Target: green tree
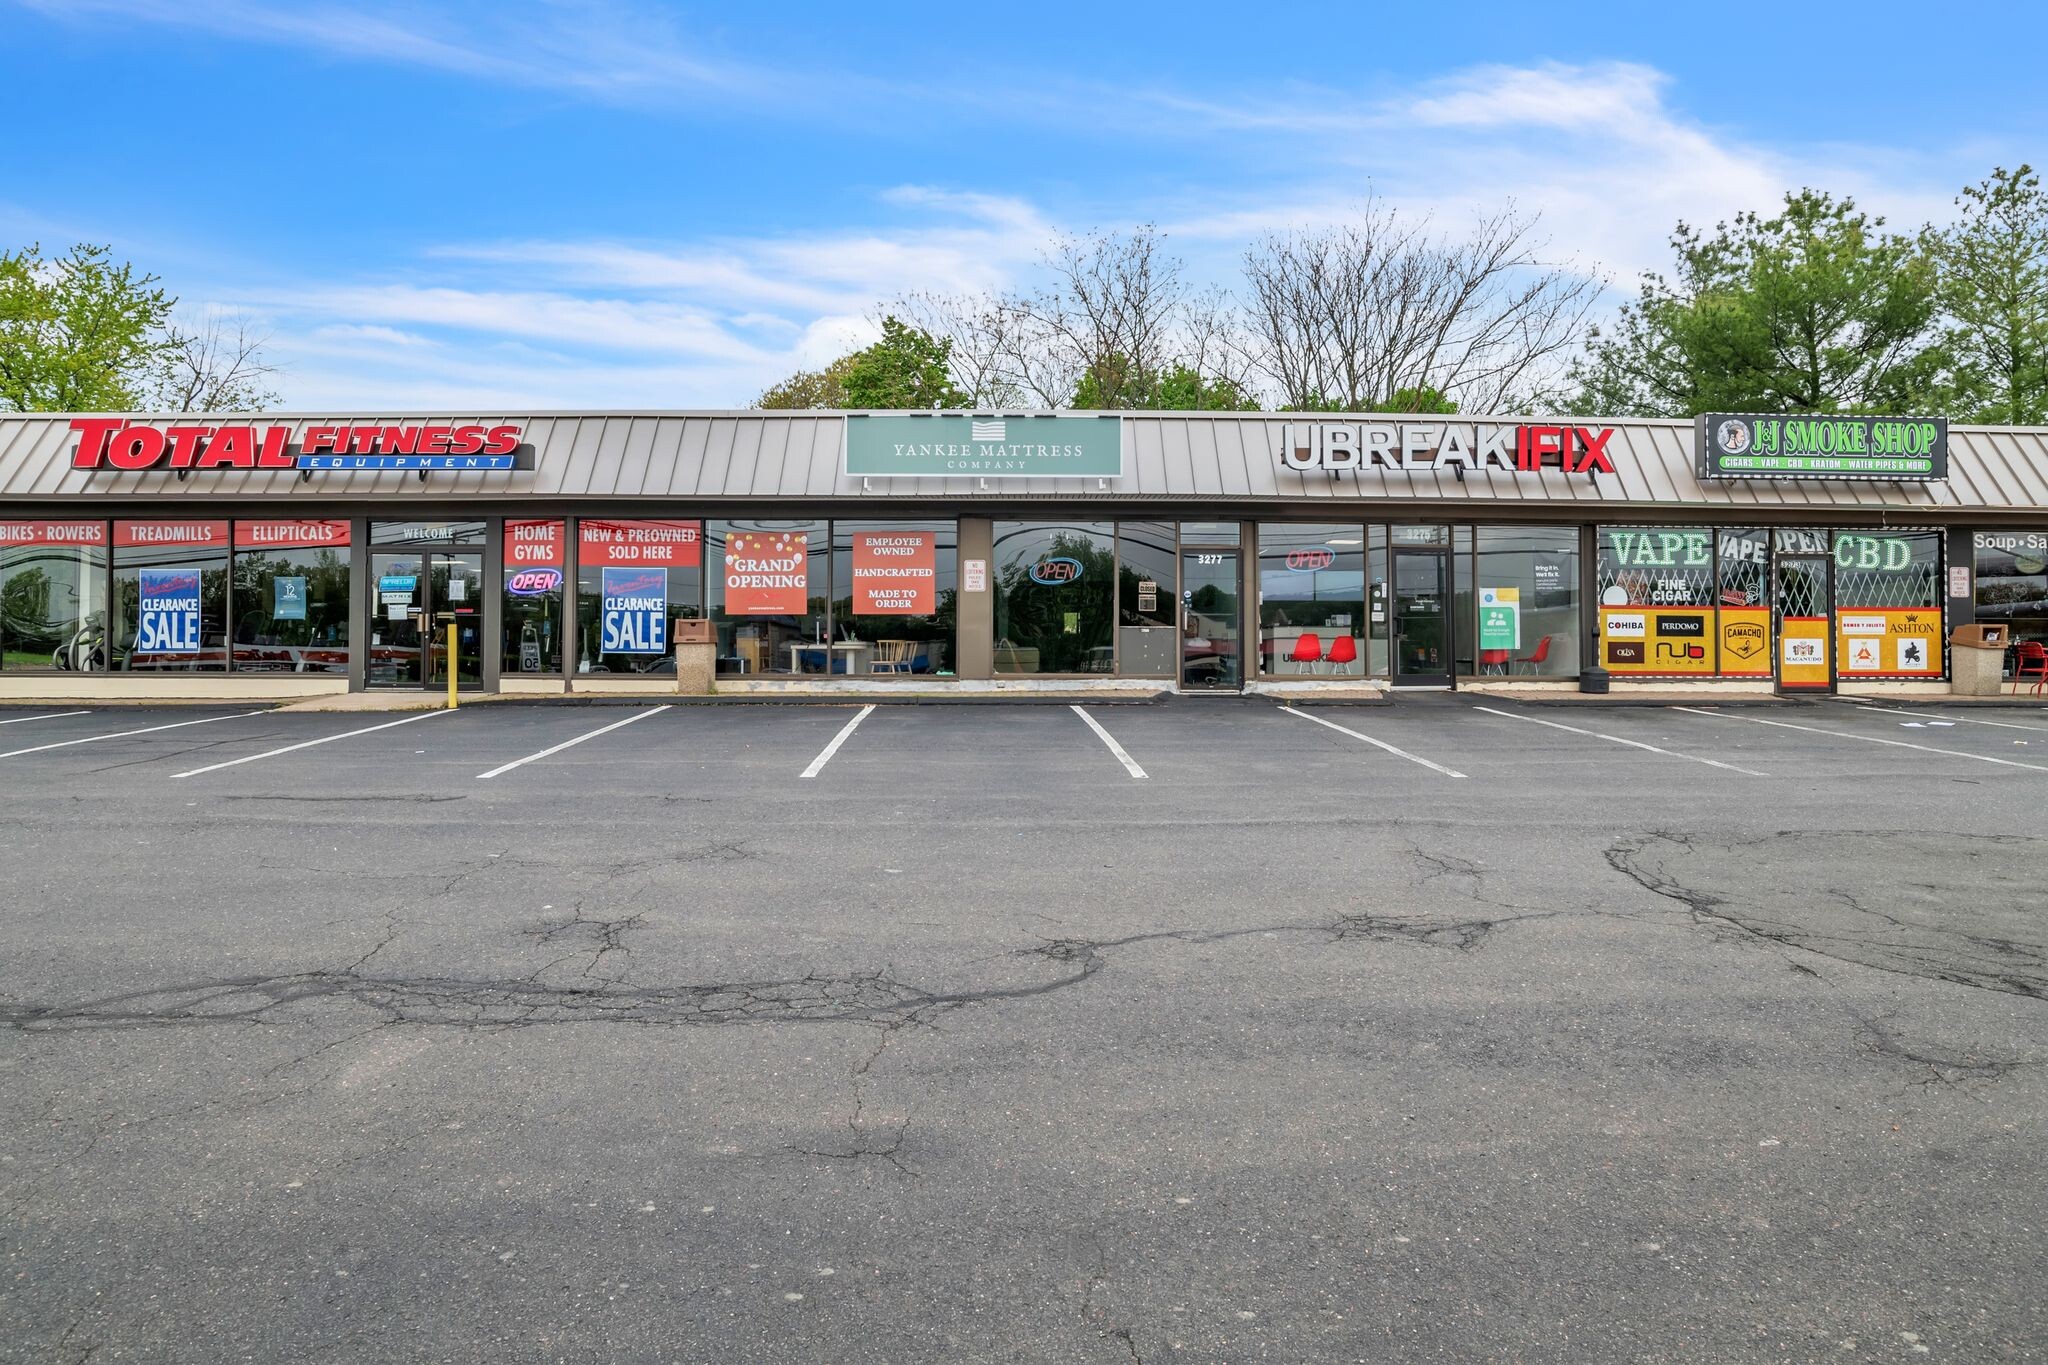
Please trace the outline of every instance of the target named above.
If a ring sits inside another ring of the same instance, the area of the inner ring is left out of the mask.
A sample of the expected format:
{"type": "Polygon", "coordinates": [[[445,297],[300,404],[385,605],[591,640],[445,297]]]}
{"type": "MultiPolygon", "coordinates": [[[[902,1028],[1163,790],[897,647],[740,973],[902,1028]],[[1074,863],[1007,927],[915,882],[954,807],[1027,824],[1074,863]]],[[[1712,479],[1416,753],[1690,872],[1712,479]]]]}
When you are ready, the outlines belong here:
{"type": "Polygon", "coordinates": [[[1069,406],[1081,410],[1226,411],[1259,411],[1258,397],[1234,380],[1224,376],[1206,377],[1186,363],[1175,363],[1158,373],[1140,374],[1121,356],[1111,356],[1090,366],[1081,377],[1069,406]]]}
{"type": "Polygon", "coordinates": [[[131,264],[112,262],[109,247],[79,244],[63,257],[45,260],[37,244],[16,252],[0,252],[0,411],[113,411],[134,408],[158,369],[170,340],[166,331],[175,300],[158,287],[156,277],[137,273],[131,264]]]}
{"type": "Polygon", "coordinates": [[[845,376],[857,353],[850,353],[839,358],[820,370],[801,370],[763,392],[753,403],[753,408],[767,410],[839,409],[850,406],[846,398],[845,376]]]}
{"type": "Polygon", "coordinates": [[[1458,404],[1437,389],[1426,386],[1399,388],[1386,399],[1369,407],[1366,411],[1403,414],[1425,414],[1446,415],[1458,413],[1458,404]]]}
{"type": "Polygon", "coordinates": [[[1980,422],[2025,425],[2048,424],[2048,199],[2033,168],[2024,164],[2012,171],[1997,167],[1987,180],[1965,189],[1956,201],[1962,215],[1947,229],[1927,231],[1922,240],[1938,266],[1938,298],[1947,322],[1946,342],[1955,356],[1957,373],[1956,414],[1980,422]]]}
{"type": "Polygon", "coordinates": [[[842,380],[846,407],[879,409],[956,408],[968,406],[967,396],[952,384],[949,367],[952,342],[911,326],[891,315],[883,318],[881,340],[851,356],[842,380]]]}
{"type": "Polygon", "coordinates": [[[1948,381],[1949,356],[1938,334],[1934,263],[1914,240],[1882,231],[1884,220],[1858,212],[1852,200],[1804,189],[1787,195],[1782,213],[1768,219],[1746,212],[1708,236],[1681,223],[1670,241],[1678,260],[1675,278],[1646,273],[1638,300],[1623,307],[1613,328],[1593,341],[1573,371],[1580,411],[1649,416],[1689,416],[1705,411],[1815,412],[1922,411],[1940,398],[1948,381]]]}

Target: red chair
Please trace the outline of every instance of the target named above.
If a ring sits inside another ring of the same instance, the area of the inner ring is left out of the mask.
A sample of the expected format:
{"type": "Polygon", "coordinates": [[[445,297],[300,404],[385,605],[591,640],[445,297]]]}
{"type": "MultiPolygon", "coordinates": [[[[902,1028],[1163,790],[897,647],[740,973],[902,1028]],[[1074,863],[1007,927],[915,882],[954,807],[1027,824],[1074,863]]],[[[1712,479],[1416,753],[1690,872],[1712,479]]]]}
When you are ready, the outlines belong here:
{"type": "Polygon", "coordinates": [[[1322,641],[1317,633],[1305,633],[1297,638],[1292,652],[1286,656],[1286,660],[1303,666],[1303,671],[1312,671],[1314,665],[1323,658],[1322,641]]]}
{"type": "Polygon", "coordinates": [[[1553,636],[1546,633],[1541,639],[1535,650],[1531,655],[1517,658],[1513,661],[1515,665],[1529,665],[1532,674],[1540,671],[1540,667],[1547,661],[1553,636]]]}
{"type": "Polygon", "coordinates": [[[1488,669],[1499,669],[1502,674],[1506,674],[1512,651],[1504,649],[1488,649],[1479,651],[1479,662],[1481,674],[1484,675],[1488,669]]]}
{"type": "Polygon", "coordinates": [[[1340,666],[1354,664],[1358,659],[1358,655],[1355,637],[1348,635],[1333,638],[1326,660],[1334,673],[1340,666]]]}
{"type": "Polygon", "coordinates": [[[2035,696],[2040,697],[2044,683],[2048,683],[2048,645],[2035,641],[2022,641],[2016,647],[2017,653],[2014,671],[2015,686],[2023,685],[2025,678],[2031,674],[2036,680],[2033,690],[2035,696]]]}

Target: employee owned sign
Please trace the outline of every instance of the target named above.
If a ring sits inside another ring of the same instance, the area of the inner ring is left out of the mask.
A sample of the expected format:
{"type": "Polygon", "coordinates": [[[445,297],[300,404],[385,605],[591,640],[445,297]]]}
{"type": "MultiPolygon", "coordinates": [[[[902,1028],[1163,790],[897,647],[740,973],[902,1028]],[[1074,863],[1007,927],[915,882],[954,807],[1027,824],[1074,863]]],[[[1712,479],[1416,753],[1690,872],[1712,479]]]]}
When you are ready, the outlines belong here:
{"type": "Polygon", "coordinates": [[[1116,478],[1123,473],[1121,420],[1117,417],[991,416],[936,414],[928,416],[882,416],[851,414],[844,421],[843,471],[849,476],[905,477],[1116,478]]]}
{"type": "Polygon", "coordinates": [[[748,531],[731,533],[725,546],[724,567],[725,611],[737,615],[802,615],[808,610],[808,533],[789,531],[748,531]]]}
{"type": "Polygon", "coordinates": [[[907,616],[932,614],[936,609],[936,533],[928,531],[906,532],[855,532],[851,543],[851,565],[853,612],[857,615],[907,616]]]}
{"type": "Polygon", "coordinates": [[[145,570],[139,570],[139,606],[137,634],[133,651],[138,654],[194,653],[200,649],[200,573],[195,570],[145,570]]]}
{"type": "Polygon", "coordinates": [[[601,653],[659,655],[666,653],[667,570],[663,569],[609,568],[602,570],[601,653]]]}

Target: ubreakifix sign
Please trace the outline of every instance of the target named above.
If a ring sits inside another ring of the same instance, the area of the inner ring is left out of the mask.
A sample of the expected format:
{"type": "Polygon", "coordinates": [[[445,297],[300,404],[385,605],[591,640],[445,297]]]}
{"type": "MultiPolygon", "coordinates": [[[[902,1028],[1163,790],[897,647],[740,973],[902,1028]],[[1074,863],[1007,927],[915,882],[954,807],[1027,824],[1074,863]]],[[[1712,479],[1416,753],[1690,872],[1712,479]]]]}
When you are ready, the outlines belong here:
{"type": "Polygon", "coordinates": [[[1368,466],[1410,471],[1492,467],[1517,473],[1559,468],[1565,472],[1615,473],[1607,448],[1613,429],[1559,424],[1288,422],[1281,427],[1279,459],[1283,467],[1296,470],[1358,471],[1368,466]]]}
{"type": "Polygon", "coordinates": [[[1696,419],[1696,472],[1700,478],[1722,478],[1929,481],[1947,478],[1946,419],[1935,417],[1884,417],[1801,415],[1705,414],[1696,419]]]}
{"type": "Polygon", "coordinates": [[[843,472],[849,476],[909,477],[1120,478],[1123,469],[1121,420],[1117,417],[987,416],[936,413],[908,416],[851,414],[844,420],[843,472]]]}
{"type": "Polygon", "coordinates": [[[400,470],[487,471],[520,469],[526,450],[521,426],[469,424],[310,424],[298,429],[283,425],[185,424],[135,425],[122,418],[82,418],[69,424],[80,435],[72,466],[90,470],[400,470]]]}

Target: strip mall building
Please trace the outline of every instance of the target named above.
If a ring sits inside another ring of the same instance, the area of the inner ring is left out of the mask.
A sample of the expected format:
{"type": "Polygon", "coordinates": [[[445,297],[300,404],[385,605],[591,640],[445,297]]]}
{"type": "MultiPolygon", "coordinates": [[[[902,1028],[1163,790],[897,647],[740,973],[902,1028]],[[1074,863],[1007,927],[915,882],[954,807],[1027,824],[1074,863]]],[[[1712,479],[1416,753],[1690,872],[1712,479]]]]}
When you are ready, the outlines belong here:
{"type": "Polygon", "coordinates": [[[1719,415],[1692,422],[1186,414],[645,412],[458,416],[255,416],[33,415],[0,417],[0,697],[270,695],[430,687],[555,694],[672,687],[678,636],[710,636],[720,690],[1069,687],[1224,690],[1505,683],[1566,687],[1597,663],[1617,685],[1680,678],[1736,689],[1944,689],[1954,626],[2004,622],[2014,642],[2048,640],[2048,430],[1952,427],[1935,418],[1821,419],[1719,415]]]}

